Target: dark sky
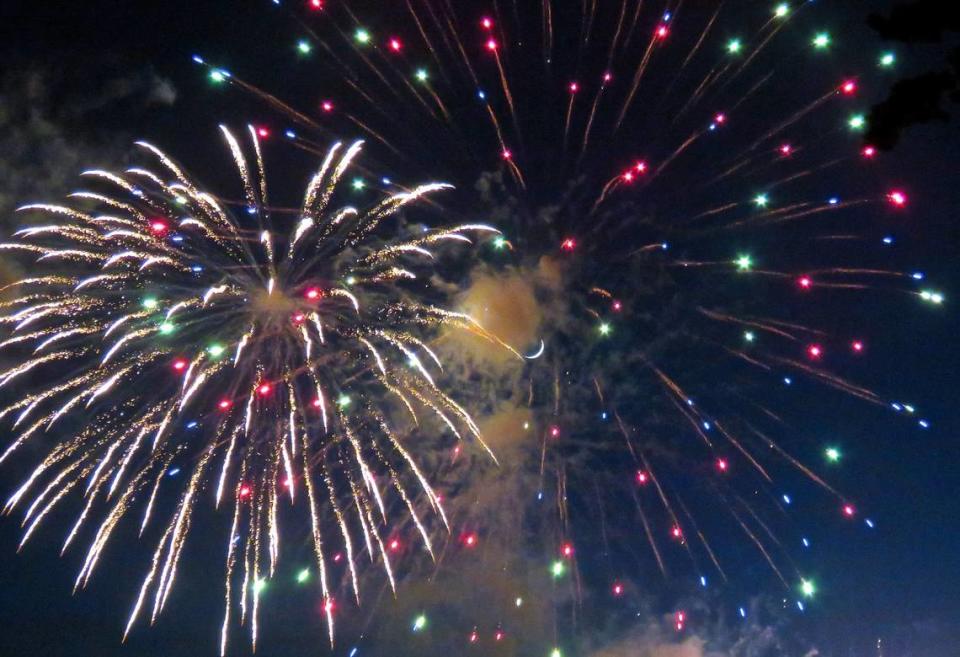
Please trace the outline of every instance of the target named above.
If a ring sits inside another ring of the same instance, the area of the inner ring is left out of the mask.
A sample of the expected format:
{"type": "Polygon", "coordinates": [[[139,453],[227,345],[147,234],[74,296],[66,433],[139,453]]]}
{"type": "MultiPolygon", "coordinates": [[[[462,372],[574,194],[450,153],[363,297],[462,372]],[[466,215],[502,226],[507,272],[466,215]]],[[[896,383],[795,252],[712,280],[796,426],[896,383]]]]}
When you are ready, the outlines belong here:
{"type": "MultiPolygon", "coordinates": [[[[842,528],[821,515],[808,519],[805,532],[814,540],[822,600],[792,629],[828,655],[863,657],[876,637],[886,637],[888,657],[956,655],[960,650],[960,496],[960,467],[955,438],[960,430],[956,405],[960,327],[952,297],[960,292],[960,231],[955,220],[960,194],[957,182],[960,122],[913,126],[882,164],[888,177],[909,186],[911,204],[906,226],[896,227],[902,262],[911,262],[946,292],[948,303],[935,313],[916,304],[887,301],[879,294],[868,303],[821,308],[822,318],[833,324],[869,327],[871,360],[859,374],[884,391],[900,391],[921,406],[934,427],[927,432],[851,401],[808,395],[791,417],[810,434],[842,436],[850,457],[860,460],[861,470],[838,475],[873,511],[879,527],[869,536],[842,528]]],[[[310,78],[278,70],[276,41],[294,40],[264,2],[123,2],[95,0],[70,3],[5,2],[0,48],[2,104],[0,118],[0,207],[5,213],[17,204],[68,191],[74,174],[86,165],[121,161],[131,138],[147,137],[181,159],[213,187],[231,178],[214,132],[217,123],[272,115],[259,105],[236,94],[214,93],[190,56],[196,52],[239,71],[287,99],[319,97],[310,78]]],[[[20,533],[16,517],[0,522],[0,654],[168,656],[214,654],[221,609],[218,576],[205,581],[201,566],[186,567],[174,606],[153,631],[139,630],[125,649],[117,642],[142,565],[137,551],[116,551],[89,591],[69,596],[76,563],[57,558],[57,537],[38,540],[22,554],[15,554],[20,533]]],[[[295,594],[268,618],[267,637],[258,655],[326,654],[317,627],[303,628],[301,607],[316,604],[295,594]]],[[[892,2],[819,2],[847,47],[879,50],[882,44],[866,25],[868,13],[888,11],[892,2]]],[[[898,46],[900,76],[943,66],[942,45],[898,46]]],[[[722,604],[760,594],[750,581],[734,583],[722,604]]],[[[895,77],[876,80],[869,99],[880,101],[895,77]]],[[[4,491],[19,479],[5,467],[0,473],[4,491]]],[[[233,644],[237,655],[249,650],[238,631],[233,644]]],[[[13,222],[4,216],[0,222],[7,234],[13,222]]],[[[348,639],[334,653],[347,655],[348,639]]]]}

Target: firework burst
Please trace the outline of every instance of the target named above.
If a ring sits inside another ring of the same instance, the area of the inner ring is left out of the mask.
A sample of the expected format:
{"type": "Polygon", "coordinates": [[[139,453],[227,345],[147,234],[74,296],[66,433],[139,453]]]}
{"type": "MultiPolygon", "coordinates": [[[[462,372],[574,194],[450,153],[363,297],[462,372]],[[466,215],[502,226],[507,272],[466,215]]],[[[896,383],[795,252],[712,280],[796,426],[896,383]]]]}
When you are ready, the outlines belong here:
{"type": "Polygon", "coordinates": [[[132,168],[118,174],[97,170],[83,173],[105,190],[72,193],[74,206],[34,204],[19,211],[50,216],[53,222],[23,229],[0,249],[36,257],[29,276],[11,285],[17,296],[3,303],[6,334],[0,347],[12,355],[12,365],[0,373],[0,388],[19,391],[0,411],[16,433],[0,462],[43,434],[61,436],[4,505],[7,514],[25,506],[22,546],[60,503],[78,494],[85,503],[62,544],[65,552],[90,522],[96,526],[74,586],[86,586],[119,524],[136,513],[142,535],[154,521],[158,497],[176,498],[174,513],[161,522],[160,537],[125,630],[144,612],[154,622],[169,597],[196,509],[205,497],[231,510],[232,524],[226,543],[225,604],[221,649],[225,653],[232,608],[249,624],[255,645],[261,589],[276,570],[280,549],[279,506],[286,500],[307,512],[331,642],[334,586],[328,576],[330,545],[344,552],[353,594],[359,602],[358,564],[363,554],[379,563],[394,586],[388,535],[394,522],[411,522],[433,556],[426,514],[447,521],[439,498],[422,473],[413,450],[391,426],[391,409],[399,407],[414,426],[430,415],[456,440],[484,444],[472,417],[434,382],[441,363],[426,337],[442,325],[452,325],[496,341],[469,317],[424,301],[422,275],[437,258],[432,251],[471,242],[469,235],[499,232],[481,223],[415,231],[392,241],[382,239],[379,224],[450,185],[433,183],[394,193],[365,210],[338,204],[341,184],[363,144],[332,145],[309,184],[289,230],[277,231],[291,219],[269,203],[258,131],[250,127],[251,165],[239,140],[222,128],[243,185],[244,199],[237,209],[201,189],[169,158],[149,143],[137,143],[160,164],[158,169],[132,168]]]}
{"type": "MultiPolygon", "coordinates": [[[[286,9],[287,30],[299,40],[290,75],[321,69],[329,81],[314,111],[195,55],[215,88],[229,88],[261,100],[270,113],[262,121],[288,121],[287,143],[310,151],[318,134],[358,130],[378,146],[381,157],[416,170],[441,170],[461,191],[444,199],[443,209],[454,216],[487,216],[506,232],[488,241],[478,276],[490,273],[502,295],[525,283],[536,301],[534,330],[515,346],[529,362],[509,394],[535,418],[515,430],[532,453],[531,513],[557,510],[544,559],[577,538],[592,548],[573,555],[604,554],[604,570],[618,569],[606,532],[620,533],[630,555],[639,535],[653,567],[667,576],[670,561],[685,562],[699,586],[732,570],[711,537],[723,537],[727,548],[744,542],[802,604],[808,596],[791,547],[810,543],[785,517],[796,499],[790,489],[810,485],[815,505],[827,504],[840,519],[875,526],[846,493],[830,483],[820,446],[789,427],[790,404],[776,404],[799,381],[822,396],[843,395],[906,415],[923,430],[930,426],[913,408],[863,384],[845,371],[866,354],[865,327],[815,308],[813,298],[840,304],[862,303],[863,293],[940,304],[945,298],[891,248],[910,211],[910,199],[892,168],[877,169],[875,147],[862,143],[864,95],[882,84],[883,68],[854,66],[861,53],[824,27],[837,18],[806,3],[781,3],[762,11],[744,6],[585,0],[580,3],[452,3],[413,0],[367,12],[360,4],[286,9]],[[597,529],[596,518],[627,505],[636,519],[597,529]],[[851,60],[838,75],[836,57],[851,60]]],[[[520,323],[516,298],[509,298],[503,324],[520,323]]],[[[483,519],[494,527],[496,509],[483,519]]]]}

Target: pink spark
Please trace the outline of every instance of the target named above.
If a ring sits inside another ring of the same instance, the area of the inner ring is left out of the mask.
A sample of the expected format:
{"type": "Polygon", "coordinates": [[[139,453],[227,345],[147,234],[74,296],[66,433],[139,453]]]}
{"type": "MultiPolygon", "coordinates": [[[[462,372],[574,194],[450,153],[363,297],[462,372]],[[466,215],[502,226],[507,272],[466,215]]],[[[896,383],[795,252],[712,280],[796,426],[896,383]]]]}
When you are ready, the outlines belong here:
{"type": "Polygon", "coordinates": [[[899,190],[895,190],[888,193],[887,197],[890,203],[896,207],[904,207],[907,203],[907,197],[905,193],[899,190]]]}

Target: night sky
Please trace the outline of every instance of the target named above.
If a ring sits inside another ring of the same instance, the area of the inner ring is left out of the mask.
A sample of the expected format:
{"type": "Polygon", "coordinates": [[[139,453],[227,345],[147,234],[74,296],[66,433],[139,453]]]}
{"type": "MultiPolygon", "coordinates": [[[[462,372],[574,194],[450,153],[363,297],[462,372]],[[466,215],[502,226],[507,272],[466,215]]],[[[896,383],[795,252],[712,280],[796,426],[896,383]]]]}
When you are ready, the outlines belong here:
{"type": "MultiPolygon", "coordinates": [[[[613,539],[631,544],[611,551],[626,571],[637,567],[628,603],[602,595],[607,571],[585,557],[582,579],[602,591],[587,594],[574,636],[589,638],[564,656],[667,655],[661,652],[600,651],[605,645],[644,644],[649,623],[683,604],[702,612],[703,623],[688,630],[734,655],[777,654],[728,648],[737,638],[775,633],[800,656],[814,646],[824,655],[867,657],[882,637],[885,657],[945,657],[960,652],[960,461],[956,448],[960,321],[954,309],[960,281],[959,185],[960,121],[911,125],[875,165],[883,179],[897,181],[910,193],[908,212],[880,220],[897,243],[885,248],[877,237],[857,243],[859,262],[884,264],[885,249],[896,249],[892,266],[922,270],[946,295],[947,303],[935,310],[883,286],[853,300],[833,298],[814,309],[811,323],[867,336],[870,352],[853,377],[885,395],[914,402],[933,425],[926,431],[886,410],[831,392],[802,388],[790,399],[771,389],[756,400],[783,410],[785,423],[818,443],[837,440],[850,464],[830,472],[831,482],[850,492],[878,523],[872,532],[842,522],[834,509],[791,512],[791,519],[813,543],[814,556],[798,555],[818,581],[818,599],[799,615],[755,552],[733,549],[730,582],[701,595],[679,564],[665,581],[643,550],[647,544],[635,519],[613,539]],[[734,612],[745,604],[758,613],[740,622],[734,612]]],[[[0,58],[0,223],[5,239],[20,223],[12,208],[37,200],[55,201],[75,187],[76,173],[91,166],[125,167],[133,139],[145,138],[173,155],[208,188],[236,190],[233,172],[216,130],[218,123],[271,125],[274,142],[291,122],[250,96],[211,87],[204,69],[190,60],[196,52],[318,119],[320,99],[337,96],[343,86],[297,63],[291,48],[302,31],[269,2],[91,2],[71,3],[5,3],[0,58]]],[[[0,655],[216,655],[222,609],[222,539],[228,519],[208,514],[193,535],[170,605],[152,630],[142,621],[124,646],[119,641],[151,547],[137,545],[135,528],[118,535],[88,590],[69,595],[81,554],[57,555],[70,514],[57,518],[17,555],[21,531],[16,513],[0,523],[0,655]]],[[[357,656],[438,654],[408,631],[411,615],[442,598],[448,606],[430,621],[471,624],[471,609],[482,622],[495,625],[498,613],[476,589],[500,584],[457,556],[434,584],[422,584],[423,570],[402,584],[398,603],[374,575],[360,611],[345,611],[336,647],[329,653],[317,597],[282,582],[311,556],[307,528],[291,526],[278,583],[272,584],[257,655],[346,655],[359,644],[357,656]]],[[[899,57],[895,73],[862,75],[862,108],[884,100],[896,80],[946,68],[947,43],[885,43],[867,24],[868,14],[890,12],[893,1],[817,2],[808,9],[838,42],[829,56],[838,80],[861,70],[848,62],[874,64],[874,53],[894,47],[899,57]]],[[[280,147],[267,156],[276,195],[291,204],[320,157],[280,147]]],[[[374,146],[372,158],[415,181],[461,160],[438,139],[436,157],[427,151],[405,160],[374,146]]],[[[562,212],[542,233],[515,231],[518,249],[536,253],[539,239],[555,240],[576,224],[562,212]]],[[[402,11],[370,2],[348,2],[361,16],[388,16],[371,28],[385,34],[402,11]]],[[[585,231],[584,247],[595,260],[617,256],[617,237],[592,239],[585,231]]],[[[788,83],[798,98],[812,99],[823,90],[804,72],[788,83]]],[[[3,497],[21,480],[26,461],[0,468],[3,497]]],[[[791,317],[797,309],[770,285],[754,289],[791,317]]],[[[816,255],[814,247],[798,241],[784,248],[794,263],[816,255]]],[[[529,196],[534,205],[545,204],[548,185],[533,174],[529,196]]],[[[245,631],[234,627],[229,655],[250,653],[245,631]]],[[[513,558],[533,571],[545,564],[521,547],[513,558]]],[[[769,12],[773,3],[744,2],[744,14],[769,12]]],[[[530,610],[530,632],[554,633],[530,610]]],[[[687,163],[679,174],[692,185],[698,182],[696,166],[687,163]]],[[[625,496],[622,509],[610,501],[611,518],[631,512],[632,502],[625,496]]],[[[578,541],[578,551],[601,550],[596,537],[578,541]]],[[[620,465],[601,457],[588,467],[615,471],[620,465]]],[[[291,10],[308,22],[321,20],[288,0],[291,10]]],[[[802,54],[786,52],[795,64],[784,68],[805,71],[802,54]]],[[[474,169],[464,166],[459,186],[470,188],[474,169]]],[[[587,167],[608,178],[597,153],[587,167]]],[[[480,17],[491,3],[464,1],[480,17]]],[[[770,112],[797,105],[770,98],[770,112]]],[[[631,375],[618,370],[611,382],[628,382],[631,375]]],[[[789,554],[803,552],[791,532],[789,554]]],[[[463,654],[482,654],[463,638],[463,654]]],[[[718,252],[741,245],[735,241],[714,245],[718,252]]],[[[582,423],[594,422],[595,408],[588,407],[582,423]]],[[[617,281],[609,269],[597,269],[598,276],[617,281]]],[[[498,514],[477,512],[495,526],[498,514]]],[[[690,364],[690,372],[709,370],[702,363],[690,364]]],[[[407,24],[409,48],[418,40],[407,24]]],[[[634,338],[652,327],[630,329],[634,338]]],[[[348,132],[344,123],[330,132],[348,132]]]]}

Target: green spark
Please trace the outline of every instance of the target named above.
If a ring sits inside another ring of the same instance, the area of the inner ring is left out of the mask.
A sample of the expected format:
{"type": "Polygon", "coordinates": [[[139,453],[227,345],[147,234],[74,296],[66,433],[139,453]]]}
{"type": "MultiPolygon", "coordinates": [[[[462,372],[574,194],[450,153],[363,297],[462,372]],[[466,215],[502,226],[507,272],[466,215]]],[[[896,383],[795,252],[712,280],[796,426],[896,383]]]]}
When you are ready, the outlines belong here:
{"type": "Polygon", "coordinates": [[[753,263],[751,256],[746,254],[742,254],[736,259],[735,263],[739,271],[750,271],[752,267],[753,263]]]}
{"type": "Polygon", "coordinates": [[[366,183],[363,179],[358,177],[353,179],[352,184],[352,188],[356,191],[362,191],[366,187],[366,183]]]}
{"type": "Polygon", "coordinates": [[[300,40],[297,44],[297,49],[300,53],[305,55],[310,53],[312,50],[312,45],[308,41],[304,40],[300,40]]]}
{"type": "Polygon", "coordinates": [[[154,297],[145,297],[142,302],[143,307],[149,310],[155,309],[158,305],[158,300],[154,297]]]}
{"type": "Polygon", "coordinates": [[[173,332],[175,327],[172,323],[168,322],[163,322],[159,328],[160,334],[167,335],[173,332]]]}
{"type": "Polygon", "coordinates": [[[825,32],[820,33],[816,34],[812,42],[813,46],[817,49],[824,49],[828,47],[831,42],[831,38],[829,34],[825,32]]]}
{"type": "Polygon", "coordinates": [[[741,51],[742,47],[742,43],[740,39],[731,39],[727,44],[726,48],[729,54],[735,54],[741,51]]]}
{"type": "Polygon", "coordinates": [[[427,619],[425,615],[421,614],[415,618],[413,623],[412,628],[414,632],[418,632],[422,630],[426,627],[427,623],[427,619]]]}
{"type": "Polygon", "coordinates": [[[778,18],[786,16],[789,12],[789,5],[786,3],[780,3],[775,7],[774,14],[778,18]]]}
{"type": "Polygon", "coordinates": [[[225,351],[225,347],[218,343],[214,343],[207,348],[207,352],[213,357],[216,358],[222,355],[225,351]]]}
{"type": "Polygon", "coordinates": [[[338,397],[336,403],[342,410],[350,405],[351,401],[350,397],[344,394],[343,394],[338,397]]]}
{"type": "Polygon", "coordinates": [[[551,573],[554,578],[558,578],[564,575],[565,571],[565,565],[562,561],[558,561],[553,562],[551,569],[551,573]]]}
{"type": "Polygon", "coordinates": [[[896,55],[892,52],[886,52],[880,55],[879,64],[882,68],[890,68],[895,64],[896,60],[896,55]]]}
{"type": "Polygon", "coordinates": [[[363,28],[359,28],[355,33],[355,39],[358,43],[362,44],[366,44],[370,42],[371,38],[370,32],[363,28]]]}
{"type": "Polygon", "coordinates": [[[848,125],[851,129],[856,130],[861,130],[865,127],[866,123],[866,118],[862,114],[858,114],[852,116],[848,121],[848,125]]]}
{"type": "Polygon", "coordinates": [[[751,342],[751,343],[755,341],[755,334],[751,331],[746,331],[744,334],[744,338],[746,342],[751,342]]]}
{"type": "Polygon", "coordinates": [[[225,80],[225,76],[222,71],[215,69],[210,72],[209,76],[210,80],[214,83],[221,83],[225,80]]]}
{"type": "Polygon", "coordinates": [[[801,591],[805,597],[812,598],[816,592],[816,586],[812,581],[804,579],[805,580],[801,580],[801,591]]]}
{"type": "Polygon", "coordinates": [[[769,198],[767,194],[758,194],[753,200],[754,204],[758,207],[763,208],[767,206],[769,202],[769,198]]]}
{"type": "Polygon", "coordinates": [[[415,78],[420,82],[425,82],[429,79],[429,74],[427,70],[423,68],[419,68],[415,73],[415,78]]]}
{"type": "Polygon", "coordinates": [[[612,327],[608,322],[604,322],[600,324],[598,331],[603,336],[607,336],[611,334],[612,327]]]}
{"type": "Polygon", "coordinates": [[[310,571],[307,567],[299,571],[296,577],[296,581],[301,584],[306,582],[310,576],[310,571]]]}
{"type": "Polygon", "coordinates": [[[828,447],[825,451],[826,458],[832,462],[838,462],[841,458],[841,453],[838,448],[834,447],[828,447]]]}

